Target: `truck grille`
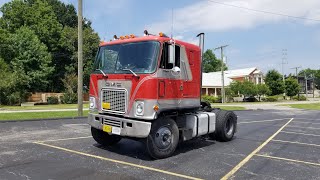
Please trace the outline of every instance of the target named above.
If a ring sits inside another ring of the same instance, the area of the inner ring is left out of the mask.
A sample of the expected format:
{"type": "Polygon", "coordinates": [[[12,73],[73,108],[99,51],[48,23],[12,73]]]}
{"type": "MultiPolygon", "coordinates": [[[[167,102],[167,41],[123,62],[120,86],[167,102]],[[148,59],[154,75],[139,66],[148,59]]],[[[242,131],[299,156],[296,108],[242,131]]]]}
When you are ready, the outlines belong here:
{"type": "Polygon", "coordinates": [[[102,103],[109,103],[110,107],[109,109],[105,109],[102,107],[103,110],[106,111],[118,113],[125,113],[127,108],[127,94],[126,90],[122,89],[103,89],[102,92],[102,103]]]}
{"type": "Polygon", "coordinates": [[[107,119],[103,119],[103,124],[105,125],[109,125],[110,126],[122,128],[122,125],[121,121],[107,119]]]}

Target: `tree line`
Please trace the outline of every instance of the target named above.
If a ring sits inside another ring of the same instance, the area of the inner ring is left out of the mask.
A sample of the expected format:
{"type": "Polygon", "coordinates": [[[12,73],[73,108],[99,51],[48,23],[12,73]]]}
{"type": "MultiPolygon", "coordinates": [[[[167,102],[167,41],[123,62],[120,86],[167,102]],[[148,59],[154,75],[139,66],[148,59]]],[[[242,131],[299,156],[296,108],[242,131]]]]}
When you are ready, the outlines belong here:
{"type": "MultiPolygon", "coordinates": [[[[69,85],[77,81],[77,15],[75,7],[70,4],[66,4],[58,0],[14,0],[4,4],[0,9],[2,16],[0,20],[0,104],[14,104],[22,102],[33,92],[64,92],[75,93],[77,88],[69,85]]],[[[92,66],[99,43],[100,39],[98,35],[93,29],[89,20],[84,17],[83,22],[84,26],[83,30],[84,38],[83,56],[84,64],[84,84],[88,86],[90,73],[92,70],[92,66]]]]}
{"type": "MultiPolygon", "coordinates": [[[[262,96],[266,95],[270,96],[273,96],[280,95],[284,93],[291,98],[299,93],[300,89],[300,86],[296,78],[291,76],[287,77],[286,78],[284,82],[282,76],[278,71],[274,70],[269,70],[266,75],[265,78],[265,84],[254,84],[253,82],[246,80],[242,82],[240,81],[235,81],[230,84],[229,95],[233,96],[237,96],[239,94],[246,96],[244,97],[257,96],[260,102],[262,96]]],[[[276,98],[275,101],[277,100],[276,98]]]]}

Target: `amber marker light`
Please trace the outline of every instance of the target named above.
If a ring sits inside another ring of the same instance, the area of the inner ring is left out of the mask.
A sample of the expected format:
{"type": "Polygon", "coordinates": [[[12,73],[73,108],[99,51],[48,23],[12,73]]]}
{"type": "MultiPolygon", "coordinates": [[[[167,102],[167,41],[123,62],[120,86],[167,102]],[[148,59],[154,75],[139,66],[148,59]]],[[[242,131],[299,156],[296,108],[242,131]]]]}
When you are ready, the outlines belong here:
{"type": "Polygon", "coordinates": [[[131,33],[130,38],[135,38],[135,36],[136,35],[132,34],[131,33]]]}
{"type": "Polygon", "coordinates": [[[156,105],[153,107],[154,111],[158,111],[159,110],[159,106],[157,105],[156,105]]]}
{"type": "Polygon", "coordinates": [[[159,34],[160,37],[163,37],[164,35],[161,31],[159,34]]]}

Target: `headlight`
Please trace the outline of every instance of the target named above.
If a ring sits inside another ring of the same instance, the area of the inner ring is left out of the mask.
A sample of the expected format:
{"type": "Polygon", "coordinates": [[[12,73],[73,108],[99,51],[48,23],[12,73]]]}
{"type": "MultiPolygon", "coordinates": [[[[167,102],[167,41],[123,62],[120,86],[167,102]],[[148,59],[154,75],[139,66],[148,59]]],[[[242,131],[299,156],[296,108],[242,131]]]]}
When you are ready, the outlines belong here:
{"type": "Polygon", "coordinates": [[[89,109],[96,109],[96,101],[94,97],[90,97],[89,102],[90,102],[89,107],[89,109]]]}
{"type": "Polygon", "coordinates": [[[142,116],[144,113],[144,102],[138,101],[136,103],[136,115],[142,116]]]}

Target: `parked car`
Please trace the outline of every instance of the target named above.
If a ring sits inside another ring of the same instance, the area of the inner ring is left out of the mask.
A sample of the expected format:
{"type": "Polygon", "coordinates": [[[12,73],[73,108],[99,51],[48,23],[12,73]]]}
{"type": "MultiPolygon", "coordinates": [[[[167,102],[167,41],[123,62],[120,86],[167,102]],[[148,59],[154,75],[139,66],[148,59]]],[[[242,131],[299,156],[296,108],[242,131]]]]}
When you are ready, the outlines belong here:
{"type": "Polygon", "coordinates": [[[248,96],[250,97],[245,97],[243,98],[243,102],[257,102],[258,100],[253,96],[248,96]]]}

